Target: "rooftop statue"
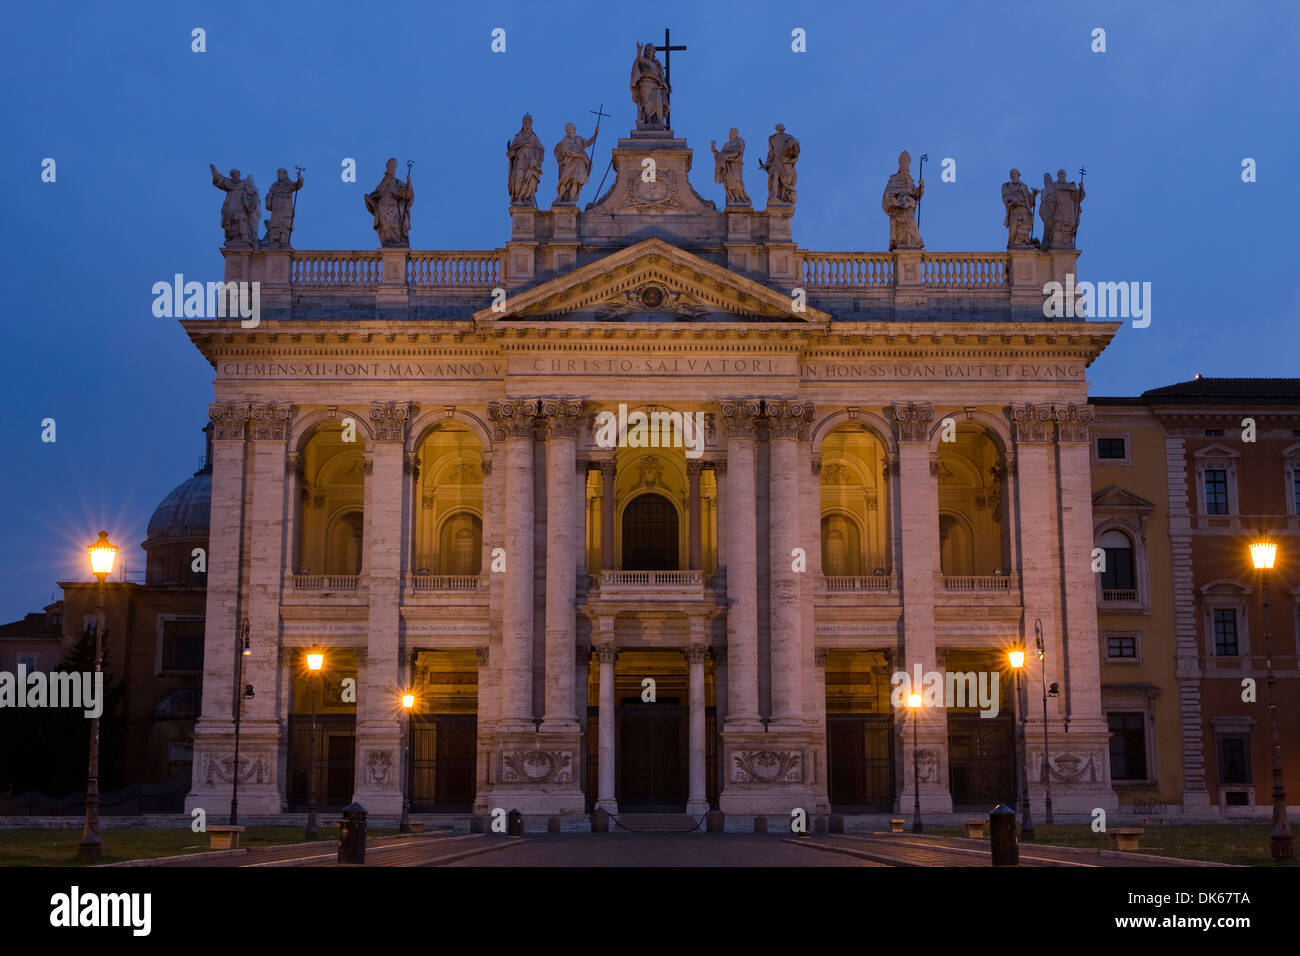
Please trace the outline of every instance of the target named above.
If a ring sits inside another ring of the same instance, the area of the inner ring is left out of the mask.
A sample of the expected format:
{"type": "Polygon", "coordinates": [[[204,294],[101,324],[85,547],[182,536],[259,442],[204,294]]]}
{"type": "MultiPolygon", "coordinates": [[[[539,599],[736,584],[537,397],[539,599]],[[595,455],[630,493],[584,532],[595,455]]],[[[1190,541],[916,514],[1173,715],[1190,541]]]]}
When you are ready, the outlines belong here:
{"type": "Polygon", "coordinates": [[[519,131],[507,145],[508,169],[508,190],[512,203],[535,204],[535,195],[542,172],[544,148],[540,140],[533,130],[533,120],[530,114],[525,114],[519,131]]]}
{"type": "Polygon", "coordinates": [[[595,143],[599,130],[598,125],[590,139],[585,139],[577,135],[575,125],[569,122],[565,128],[566,135],[553,149],[558,168],[556,203],[576,203],[582,188],[587,183],[592,164],[592,160],[585,150],[595,143]]]}
{"type": "Polygon", "coordinates": [[[364,197],[366,209],[373,215],[373,226],[383,247],[405,247],[409,245],[410,211],[414,195],[410,179],[410,162],[405,183],[400,182],[396,176],[397,159],[391,158],[387,161],[385,175],[373,191],[364,197]]]}
{"type": "Polygon", "coordinates": [[[231,169],[229,177],[222,176],[214,165],[210,163],[213,185],[227,193],[221,211],[226,246],[242,245],[257,248],[256,227],[260,204],[259,196],[252,178],[242,179],[239,169],[231,169]]]}
{"type": "Polygon", "coordinates": [[[267,191],[264,207],[270,212],[270,217],[266,222],[267,231],[263,241],[268,245],[281,246],[289,246],[294,223],[295,211],[295,194],[303,185],[302,169],[298,167],[297,181],[290,181],[286,168],[277,169],[277,179],[267,191]]]}
{"type": "Polygon", "coordinates": [[[1008,228],[1008,249],[1039,247],[1039,242],[1031,238],[1033,226],[1033,215],[1036,198],[1041,190],[1029,187],[1020,180],[1020,173],[1018,169],[1010,169],[1010,180],[1002,185],[1001,194],[1005,209],[1004,226],[1008,228]]]}
{"type": "Polygon", "coordinates": [[[638,43],[636,57],[631,71],[630,88],[633,100],[637,108],[636,129],[667,129],[669,124],[669,96],[671,89],[666,80],[663,67],[656,58],[656,47],[651,42],[644,45],[638,43]]]}
{"type": "Polygon", "coordinates": [[[759,161],[760,168],[768,173],[768,202],[795,203],[797,194],[796,189],[797,178],[796,163],[800,153],[800,145],[797,139],[785,133],[785,126],[779,123],[775,127],[775,133],[769,137],[769,150],[766,161],[759,161]]]}
{"type": "Polygon", "coordinates": [[[719,151],[714,140],[710,142],[715,161],[715,172],[714,181],[724,185],[727,205],[751,205],[743,183],[743,159],[745,147],[744,140],[739,137],[737,128],[731,128],[728,140],[719,151]]]}
{"type": "Polygon", "coordinates": [[[910,154],[904,150],[899,157],[899,169],[888,179],[882,198],[882,209],[890,218],[890,250],[901,249],[924,249],[924,243],[919,232],[915,217],[917,205],[924,192],[924,179],[915,184],[910,174],[910,154]]]}
{"type": "Polygon", "coordinates": [[[1060,169],[1056,181],[1052,182],[1049,174],[1044,173],[1044,196],[1040,209],[1043,225],[1043,249],[1066,250],[1075,248],[1075,239],[1081,214],[1081,204],[1085,195],[1082,183],[1067,182],[1065,169],[1060,169]]]}

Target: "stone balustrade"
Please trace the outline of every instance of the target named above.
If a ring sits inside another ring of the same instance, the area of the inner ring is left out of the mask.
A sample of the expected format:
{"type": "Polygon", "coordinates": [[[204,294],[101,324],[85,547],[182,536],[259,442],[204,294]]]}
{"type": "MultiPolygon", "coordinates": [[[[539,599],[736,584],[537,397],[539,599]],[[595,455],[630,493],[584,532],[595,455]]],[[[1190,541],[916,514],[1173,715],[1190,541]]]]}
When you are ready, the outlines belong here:
{"type": "Polygon", "coordinates": [[[381,281],[381,254],[377,251],[294,251],[291,259],[290,284],[294,288],[317,289],[375,289],[381,281]]]}
{"type": "Polygon", "coordinates": [[[1018,584],[1015,575],[969,576],[946,576],[942,577],[944,592],[1007,592],[1017,590],[1018,584]]]}
{"type": "Polygon", "coordinates": [[[339,592],[343,591],[354,592],[359,590],[362,576],[356,575],[295,574],[291,576],[292,580],[292,590],[299,592],[339,592]]]}
{"type": "Polygon", "coordinates": [[[443,591],[448,592],[486,592],[488,585],[488,575],[407,574],[408,591],[419,593],[443,591]]]}
{"type": "Polygon", "coordinates": [[[898,578],[897,573],[865,576],[824,576],[821,580],[821,589],[828,593],[844,593],[873,592],[877,593],[898,592],[898,578]]]}

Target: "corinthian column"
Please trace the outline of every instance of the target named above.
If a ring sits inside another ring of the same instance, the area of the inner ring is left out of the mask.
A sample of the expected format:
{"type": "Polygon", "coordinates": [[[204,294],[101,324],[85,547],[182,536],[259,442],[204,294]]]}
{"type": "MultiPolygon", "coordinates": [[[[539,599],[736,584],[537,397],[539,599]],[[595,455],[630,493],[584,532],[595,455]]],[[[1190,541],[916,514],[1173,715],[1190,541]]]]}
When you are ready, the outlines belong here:
{"type": "Polygon", "coordinates": [[[581,400],[543,400],[541,411],[546,427],[547,511],[545,638],[545,706],[541,731],[576,733],[579,729],[574,706],[574,660],[576,637],[576,623],[574,606],[577,528],[579,524],[574,487],[576,480],[575,447],[582,409],[581,400]]]}
{"type": "MultiPolygon", "coordinates": [[[[690,644],[684,650],[689,672],[689,786],[687,812],[693,814],[706,813],[709,808],[706,793],[706,706],[705,665],[708,655],[708,647],[701,644],[690,644]]],[[[707,624],[707,617],[700,624],[707,624]]],[[[700,626],[701,636],[705,627],[700,626]]]]}
{"type": "Polygon", "coordinates": [[[727,540],[727,586],[729,602],[727,617],[729,676],[728,713],[725,722],[727,730],[744,731],[761,730],[758,707],[758,692],[756,510],[755,426],[761,404],[756,400],[723,401],[721,408],[727,441],[726,490],[725,496],[727,540]]]}
{"type": "Polygon", "coordinates": [[[500,731],[518,733],[534,731],[536,727],[533,714],[533,536],[534,532],[533,483],[533,452],[534,420],[540,409],[537,400],[522,399],[490,403],[488,407],[489,418],[493,424],[493,440],[505,443],[505,544],[506,574],[502,605],[502,705],[500,731]]]}
{"type": "Polygon", "coordinates": [[[699,571],[702,567],[702,539],[700,485],[700,477],[705,463],[698,460],[688,460],[686,464],[689,490],[688,547],[688,569],[699,571]]]}
{"type": "Polygon", "coordinates": [[[811,543],[800,541],[798,462],[798,438],[814,414],[813,405],[796,401],[772,400],[765,403],[769,426],[770,466],[769,470],[770,558],[770,681],[773,724],[803,723],[802,691],[803,665],[802,617],[799,604],[799,574],[792,569],[794,549],[811,543]]]}

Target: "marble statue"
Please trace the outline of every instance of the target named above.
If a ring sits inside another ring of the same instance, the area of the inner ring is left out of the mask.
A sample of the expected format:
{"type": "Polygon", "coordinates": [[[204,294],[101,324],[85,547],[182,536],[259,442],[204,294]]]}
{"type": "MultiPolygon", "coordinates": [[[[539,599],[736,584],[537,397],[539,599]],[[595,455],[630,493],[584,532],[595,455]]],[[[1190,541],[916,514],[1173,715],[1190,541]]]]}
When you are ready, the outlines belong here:
{"type": "Polygon", "coordinates": [[[263,241],[268,245],[289,246],[294,223],[296,191],[302,188],[304,180],[300,171],[295,182],[290,180],[286,169],[280,167],[277,171],[277,180],[268,189],[265,200],[265,207],[270,213],[270,218],[266,222],[266,234],[263,241]]]}
{"type": "Polygon", "coordinates": [[[715,183],[724,184],[727,205],[749,205],[750,201],[743,183],[743,158],[745,147],[744,140],[739,137],[737,128],[732,128],[729,133],[729,138],[720,151],[716,146],[716,141],[711,141],[711,147],[715,161],[715,183]]]}
{"type": "Polygon", "coordinates": [[[1081,204],[1085,195],[1082,183],[1067,182],[1065,169],[1060,169],[1055,182],[1051,181],[1049,174],[1044,173],[1044,195],[1039,212],[1043,222],[1042,249],[1074,249],[1081,212],[1081,204]]]}
{"type": "Polygon", "coordinates": [[[669,124],[669,95],[672,89],[667,83],[663,67],[656,58],[656,47],[651,42],[644,45],[638,43],[636,56],[631,72],[630,87],[633,100],[637,107],[636,129],[667,129],[669,124]]]}
{"type": "Polygon", "coordinates": [[[1031,239],[1034,207],[1037,197],[1041,190],[1029,187],[1020,180],[1020,173],[1018,169],[1010,169],[1010,180],[1002,185],[1001,194],[1005,209],[1004,225],[1008,230],[1008,249],[1017,248],[1031,248],[1039,246],[1039,241],[1031,239]]]}
{"type": "Polygon", "coordinates": [[[397,159],[391,158],[387,161],[385,175],[373,191],[364,197],[366,209],[373,215],[373,226],[379,238],[381,247],[405,247],[409,245],[410,211],[414,196],[413,188],[411,184],[409,168],[405,183],[400,182],[396,176],[397,159]]]}
{"type": "Polygon", "coordinates": [[[252,178],[242,179],[239,169],[231,169],[229,177],[222,176],[214,165],[210,163],[213,185],[227,193],[221,209],[223,229],[227,246],[243,244],[253,248],[257,247],[256,228],[260,205],[259,197],[252,178]]]}
{"type": "Polygon", "coordinates": [[[785,133],[785,126],[779,123],[775,127],[775,133],[769,137],[769,149],[766,161],[759,161],[760,168],[768,173],[768,202],[794,203],[796,199],[796,184],[797,180],[796,165],[800,150],[799,140],[785,133]]]}
{"type": "Polygon", "coordinates": [[[898,171],[890,176],[882,196],[882,209],[890,218],[890,249],[925,249],[915,218],[916,207],[924,192],[924,179],[915,184],[910,174],[910,155],[906,150],[900,154],[898,171]]]}
{"type": "Polygon", "coordinates": [[[595,143],[599,130],[597,125],[591,139],[585,139],[577,135],[575,125],[569,122],[565,128],[566,135],[553,149],[558,168],[558,177],[556,203],[576,203],[582,187],[587,183],[592,164],[592,160],[585,150],[595,143]]]}
{"type": "Polygon", "coordinates": [[[507,145],[508,169],[508,190],[512,203],[535,204],[535,194],[542,172],[542,162],[544,155],[544,148],[540,140],[533,130],[533,120],[530,114],[524,114],[521,129],[507,145]]]}

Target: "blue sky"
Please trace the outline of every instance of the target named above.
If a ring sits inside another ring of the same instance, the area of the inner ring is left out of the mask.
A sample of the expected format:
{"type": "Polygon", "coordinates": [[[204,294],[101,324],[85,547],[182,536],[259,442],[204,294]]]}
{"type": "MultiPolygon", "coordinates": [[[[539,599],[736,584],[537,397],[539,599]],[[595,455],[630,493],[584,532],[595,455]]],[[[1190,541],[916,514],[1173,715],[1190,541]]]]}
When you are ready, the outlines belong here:
{"type": "Polygon", "coordinates": [[[213,374],[174,321],[153,317],[151,285],[178,272],[200,281],[220,277],[220,193],[211,186],[207,163],[252,173],[263,192],[279,166],[306,166],[294,237],[298,249],[369,249],[377,244],[361,198],[378,180],[388,156],[414,160],[413,247],[495,249],[509,236],[503,148],[528,110],[548,151],[539,199],[548,203],[556,184],[549,150],[571,119],[586,136],[599,103],[609,113],[596,148],[597,171],[634,120],[626,83],[637,40],[661,40],[666,25],[689,50],[672,56],[674,127],[697,151],[693,185],[721,205],[707,146],[736,125],[747,142],[750,193],[763,192],[755,164],[776,121],[802,142],[794,239],[813,250],[884,250],[889,230],[878,197],[901,149],[930,155],[922,230],[930,250],[996,250],[1005,247],[999,187],[1014,164],[1033,185],[1044,171],[1088,169],[1079,244],[1081,278],[1152,282],[1152,324],[1142,331],[1127,326],[1089,372],[1094,394],[1121,395],[1203,375],[1300,375],[1300,290],[1285,224],[1300,221],[1300,183],[1295,176],[1300,6],[1294,3],[913,3],[718,3],[426,3],[332,3],[21,4],[9,10],[0,40],[5,146],[0,156],[7,208],[0,234],[8,354],[2,383],[0,492],[10,504],[0,535],[0,621],[47,603],[59,579],[88,577],[84,547],[105,526],[138,572],[147,517],[165,494],[198,467],[213,374]],[[358,183],[340,182],[342,158],[357,159],[358,183]],[[957,160],[957,182],[939,182],[938,162],[957,160]],[[1244,157],[1258,161],[1258,182],[1240,181],[1244,157]],[[507,30],[504,55],[489,50],[494,27],[507,30]],[[194,27],[206,29],[207,53],[190,51],[194,27]],[[41,442],[41,420],[55,418],[57,442],[41,442]],[[807,53],[789,49],[795,27],[807,31],[807,53]],[[57,161],[57,182],[40,181],[45,156],[57,161]],[[1089,50],[1095,27],[1106,29],[1107,52],[1089,50]]]}

